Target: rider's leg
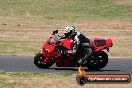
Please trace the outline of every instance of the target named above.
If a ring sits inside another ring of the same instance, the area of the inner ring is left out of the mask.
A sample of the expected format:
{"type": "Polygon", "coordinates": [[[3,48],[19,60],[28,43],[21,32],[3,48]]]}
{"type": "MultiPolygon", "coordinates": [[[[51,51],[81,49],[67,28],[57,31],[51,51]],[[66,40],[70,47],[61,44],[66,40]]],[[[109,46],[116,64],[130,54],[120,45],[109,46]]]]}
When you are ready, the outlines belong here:
{"type": "Polygon", "coordinates": [[[78,61],[79,64],[86,64],[84,63],[88,57],[92,54],[92,49],[91,48],[87,48],[85,51],[85,52],[82,56],[81,58],[80,56],[80,59],[78,61]]]}

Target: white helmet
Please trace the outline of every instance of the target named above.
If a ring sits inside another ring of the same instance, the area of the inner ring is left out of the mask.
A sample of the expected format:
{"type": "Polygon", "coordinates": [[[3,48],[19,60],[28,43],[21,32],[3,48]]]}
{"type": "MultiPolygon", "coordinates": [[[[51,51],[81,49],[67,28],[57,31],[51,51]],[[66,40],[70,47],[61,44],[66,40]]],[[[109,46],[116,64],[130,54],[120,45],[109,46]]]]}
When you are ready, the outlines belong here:
{"type": "Polygon", "coordinates": [[[69,33],[73,34],[75,31],[75,27],[70,25],[69,25],[65,27],[64,32],[65,33],[69,33]]]}

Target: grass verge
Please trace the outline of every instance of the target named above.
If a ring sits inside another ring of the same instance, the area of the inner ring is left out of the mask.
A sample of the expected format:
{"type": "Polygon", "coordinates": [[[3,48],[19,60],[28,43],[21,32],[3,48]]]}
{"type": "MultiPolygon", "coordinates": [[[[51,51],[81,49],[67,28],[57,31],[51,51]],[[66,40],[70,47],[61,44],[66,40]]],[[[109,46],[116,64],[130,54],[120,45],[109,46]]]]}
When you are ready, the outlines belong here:
{"type": "Polygon", "coordinates": [[[25,72],[21,73],[15,72],[0,72],[0,88],[19,88],[17,87],[22,88],[83,88],[81,87],[86,88],[97,88],[95,87],[102,88],[131,88],[132,84],[132,83],[126,84],[86,84],[83,86],[78,85],[75,78],[71,73],[56,73],[58,74],[52,73],[29,73],[25,72]]]}

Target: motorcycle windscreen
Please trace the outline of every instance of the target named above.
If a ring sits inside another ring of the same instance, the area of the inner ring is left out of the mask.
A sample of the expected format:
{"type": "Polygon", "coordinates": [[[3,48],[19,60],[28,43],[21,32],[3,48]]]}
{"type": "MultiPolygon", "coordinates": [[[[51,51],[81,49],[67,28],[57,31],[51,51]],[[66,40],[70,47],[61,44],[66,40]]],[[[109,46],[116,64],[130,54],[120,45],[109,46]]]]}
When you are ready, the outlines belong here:
{"type": "Polygon", "coordinates": [[[55,44],[59,44],[60,42],[60,38],[57,34],[57,37],[56,35],[52,37],[48,40],[47,44],[48,43],[50,45],[55,44]]]}

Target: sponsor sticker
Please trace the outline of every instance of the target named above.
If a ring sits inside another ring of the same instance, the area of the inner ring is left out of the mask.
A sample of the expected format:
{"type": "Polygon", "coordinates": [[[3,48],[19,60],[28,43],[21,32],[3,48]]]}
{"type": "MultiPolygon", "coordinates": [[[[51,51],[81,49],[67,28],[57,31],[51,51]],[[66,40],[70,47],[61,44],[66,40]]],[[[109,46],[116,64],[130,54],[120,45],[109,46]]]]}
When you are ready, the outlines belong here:
{"type": "Polygon", "coordinates": [[[82,70],[80,66],[79,68],[79,73],[76,77],[76,80],[78,84],[82,85],[86,83],[130,83],[131,81],[131,76],[128,74],[86,74],[86,73],[83,69],[82,70]]]}

